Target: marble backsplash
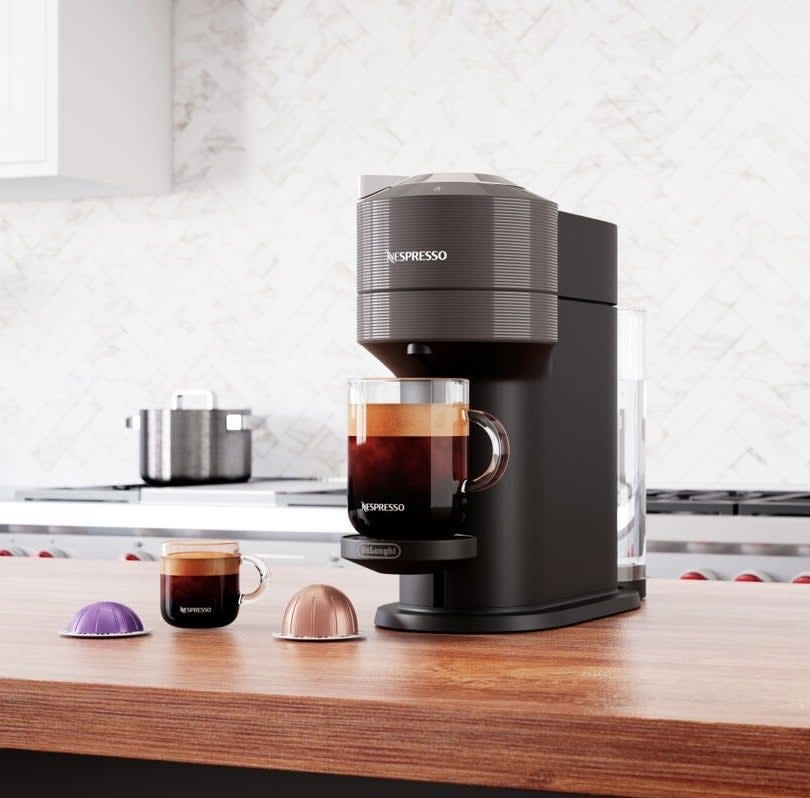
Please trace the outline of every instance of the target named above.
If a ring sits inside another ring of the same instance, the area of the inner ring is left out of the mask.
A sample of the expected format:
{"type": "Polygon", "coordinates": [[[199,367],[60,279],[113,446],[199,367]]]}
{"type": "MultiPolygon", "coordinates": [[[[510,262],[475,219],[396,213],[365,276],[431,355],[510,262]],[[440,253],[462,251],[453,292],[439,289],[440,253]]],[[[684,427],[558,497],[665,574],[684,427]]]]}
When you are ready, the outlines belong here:
{"type": "Polygon", "coordinates": [[[356,177],[361,172],[483,171],[503,175],[555,200],[566,210],[613,220],[620,225],[621,303],[648,309],[649,484],[810,484],[810,273],[809,203],[810,55],[805,39],[810,6],[788,0],[760,3],[700,0],[646,3],[518,0],[179,0],[175,6],[175,191],[164,196],[0,204],[0,436],[0,483],[92,483],[137,480],[137,446],[123,419],[139,407],[164,405],[174,387],[211,386],[227,400],[269,416],[269,425],[256,436],[256,473],[334,474],[344,471],[344,379],[351,374],[383,374],[383,369],[354,343],[354,208],[356,177]]]}

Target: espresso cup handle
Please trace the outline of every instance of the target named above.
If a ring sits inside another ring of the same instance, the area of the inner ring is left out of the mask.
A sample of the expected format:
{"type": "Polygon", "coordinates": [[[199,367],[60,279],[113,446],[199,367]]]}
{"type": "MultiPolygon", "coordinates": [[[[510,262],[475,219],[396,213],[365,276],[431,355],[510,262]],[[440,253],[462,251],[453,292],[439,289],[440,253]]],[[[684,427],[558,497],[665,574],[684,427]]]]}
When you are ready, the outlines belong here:
{"type": "Polygon", "coordinates": [[[248,562],[256,568],[259,574],[259,582],[256,588],[250,593],[240,593],[239,600],[239,604],[245,603],[255,600],[264,592],[270,572],[264,561],[254,555],[246,554],[240,554],[240,563],[248,562]]]}
{"type": "Polygon", "coordinates": [[[471,422],[475,423],[485,431],[490,441],[492,448],[492,457],[486,469],[478,476],[464,480],[461,486],[461,491],[467,493],[479,492],[495,485],[503,477],[508,464],[510,447],[508,435],[505,428],[497,418],[485,411],[470,409],[467,412],[471,422]]]}

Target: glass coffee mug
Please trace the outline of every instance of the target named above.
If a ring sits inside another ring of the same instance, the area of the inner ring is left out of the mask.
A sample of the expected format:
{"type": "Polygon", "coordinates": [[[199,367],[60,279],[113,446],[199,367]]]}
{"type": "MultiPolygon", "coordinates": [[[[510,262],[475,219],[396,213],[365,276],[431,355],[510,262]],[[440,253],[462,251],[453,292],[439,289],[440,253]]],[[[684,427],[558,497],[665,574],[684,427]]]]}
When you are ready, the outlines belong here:
{"type": "Polygon", "coordinates": [[[502,424],[490,414],[469,408],[469,383],[466,379],[444,378],[380,378],[349,380],[348,435],[348,505],[350,521],[359,534],[386,539],[414,539],[444,537],[454,534],[464,519],[464,500],[466,495],[493,487],[506,471],[509,454],[508,436],[502,424]],[[470,421],[480,426],[487,434],[492,447],[492,458],[483,473],[470,479],[468,473],[468,445],[470,421]]]}
{"type": "Polygon", "coordinates": [[[232,540],[174,540],[163,543],[160,569],[161,591],[161,615],[166,622],[179,628],[212,628],[228,625],[236,619],[241,604],[258,598],[265,589],[269,570],[262,560],[252,555],[239,553],[239,542],[232,540]],[[252,592],[245,594],[240,592],[239,578],[240,564],[250,562],[259,571],[259,584],[252,592]]]}

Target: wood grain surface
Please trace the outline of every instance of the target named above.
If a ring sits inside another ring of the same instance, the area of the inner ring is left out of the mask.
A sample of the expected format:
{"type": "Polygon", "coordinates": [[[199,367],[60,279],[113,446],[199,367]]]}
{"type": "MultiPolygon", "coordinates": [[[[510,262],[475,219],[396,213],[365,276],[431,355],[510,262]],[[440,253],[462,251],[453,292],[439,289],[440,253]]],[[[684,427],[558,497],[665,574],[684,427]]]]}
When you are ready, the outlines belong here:
{"type": "Polygon", "coordinates": [[[233,626],[211,631],[180,631],[164,624],[159,613],[156,563],[0,559],[0,747],[585,793],[652,798],[695,796],[808,796],[810,790],[810,586],[776,584],[651,582],[647,602],[641,611],[573,627],[537,633],[479,637],[417,635],[373,629],[373,607],[396,597],[396,579],[354,569],[277,569],[265,598],[243,608],[233,626]],[[297,643],[275,640],[285,602],[300,586],[323,581],[345,590],[356,605],[366,640],[333,644],[297,643]],[[152,636],[115,640],[62,639],[55,634],[81,605],[96,600],[115,600],[130,604],[153,630],[152,636]]]}

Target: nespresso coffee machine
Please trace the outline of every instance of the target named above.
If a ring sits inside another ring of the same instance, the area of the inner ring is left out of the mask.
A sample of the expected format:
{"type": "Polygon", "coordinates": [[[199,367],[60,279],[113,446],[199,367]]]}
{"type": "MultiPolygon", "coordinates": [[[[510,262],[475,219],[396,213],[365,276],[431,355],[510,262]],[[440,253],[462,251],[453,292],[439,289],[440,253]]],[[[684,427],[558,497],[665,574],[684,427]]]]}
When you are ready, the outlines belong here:
{"type": "MultiPolygon", "coordinates": [[[[470,380],[470,405],[496,415],[508,432],[511,449],[508,470],[495,488],[469,496],[465,520],[457,535],[436,539],[348,536],[341,541],[343,557],[377,571],[400,574],[399,602],[379,607],[374,623],[391,629],[451,633],[513,632],[554,628],[635,609],[641,604],[638,592],[617,585],[616,227],[611,223],[557,211],[556,204],[496,176],[484,174],[426,174],[386,185],[359,199],[357,212],[357,341],[399,377],[464,377],[470,380]]],[[[480,469],[491,453],[481,430],[471,431],[470,468],[480,469]]]]}

